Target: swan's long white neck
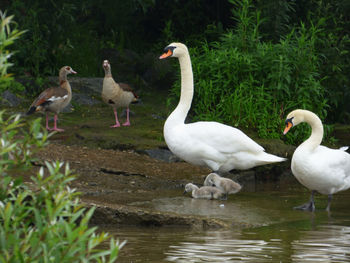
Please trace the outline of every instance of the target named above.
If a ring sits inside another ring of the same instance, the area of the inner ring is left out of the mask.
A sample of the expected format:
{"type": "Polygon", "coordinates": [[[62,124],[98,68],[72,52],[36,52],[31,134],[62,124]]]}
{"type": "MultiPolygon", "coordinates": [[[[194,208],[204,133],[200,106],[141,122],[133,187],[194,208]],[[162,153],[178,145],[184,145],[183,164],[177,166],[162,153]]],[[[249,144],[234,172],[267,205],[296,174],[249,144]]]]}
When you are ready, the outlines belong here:
{"type": "Polygon", "coordinates": [[[320,145],[322,141],[324,132],[322,123],[320,119],[317,115],[313,113],[308,111],[304,111],[304,121],[310,125],[312,129],[312,131],[311,135],[302,145],[311,149],[314,149],[320,145]]]}
{"type": "Polygon", "coordinates": [[[169,116],[167,121],[171,120],[172,124],[177,124],[184,123],[189,110],[190,110],[191,104],[193,97],[194,90],[193,85],[193,75],[191,61],[189,53],[186,53],[178,57],[181,71],[181,93],[179,102],[177,106],[173,112],[169,116]]]}

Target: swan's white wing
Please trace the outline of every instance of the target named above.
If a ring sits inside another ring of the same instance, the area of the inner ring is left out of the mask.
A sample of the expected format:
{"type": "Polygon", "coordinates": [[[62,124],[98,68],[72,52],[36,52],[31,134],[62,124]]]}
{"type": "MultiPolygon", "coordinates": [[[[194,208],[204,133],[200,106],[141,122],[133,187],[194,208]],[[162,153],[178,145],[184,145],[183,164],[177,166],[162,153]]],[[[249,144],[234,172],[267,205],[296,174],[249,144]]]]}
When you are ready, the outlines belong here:
{"type": "Polygon", "coordinates": [[[196,122],[194,123],[186,124],[186,132],[195,140],[206,143],[207,145],[216,149],[222,153],[250,152],[255,153],[264,151],[264,148],[258,144],[238,129],[216,122],[196,122]]]}
{"type": "Polygon", "coordinates": [[[349,177],[350,175],[350,155],[346,152],[344,152],[344,149],[331,149],[327,147],[323,146],[318,146],[320,147],[317,147],[313,154],[313,158],[316,163],[314,165],[318,166],[324,170],[325,169],[341,169],[349,171],[349,177]]]}
{"type": "Polygon", "coordinates": [[[327,147],[323,146],[318,146],[312,154],[312,158],[309,163],[312,167],[313,172],[318,175],[319,179],[317,182],[320,192],[325,194],[334,193],[339,191],[348,189],[350,186],[350,155],[342,150],[344,149],[331,149],[327,147]]]}

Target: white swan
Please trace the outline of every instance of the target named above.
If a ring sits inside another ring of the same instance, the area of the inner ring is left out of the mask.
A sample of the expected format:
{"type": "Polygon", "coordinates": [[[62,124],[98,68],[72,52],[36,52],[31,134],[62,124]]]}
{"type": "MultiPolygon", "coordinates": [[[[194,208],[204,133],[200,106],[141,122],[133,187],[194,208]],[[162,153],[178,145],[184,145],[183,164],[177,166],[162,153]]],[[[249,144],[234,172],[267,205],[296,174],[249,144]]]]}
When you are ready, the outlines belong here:
{"type": "Polygon", "coordinates": [[[205,166],[216,172],[227,172],[233,169],[245,170],[260,165],[284,161],[287,159],[266,153],[263,148],[238,129],[216,122],[203,121],[187,124],[183,123],[191,106],[194,91],[193,84],[193,76],[190,56],[187,47],[181,43],[172,43],[165,48],[164,53],[160,58],[177,57],[179,60],[181,72],[181,93],[180,100],[176,108],[167,119],[164,126],[164,134],[165,140],[170,150],[177,156],[190,163],[201,166],[205,166]]]}
{"type": "Polygon", "coordinates": [[[348,148],[346,146],[339,149],[332,149],[320,145],[323,137],[323,126],[321,121],[317,115],[312,112],[305,110],[298,109],[289,113],[285,122],[286,126],[284,131],[284,135],[289,131],[291,127],[298,125],[299,123],[306,122],[311,126],[312,130],[311,136],[296,149],[293,155],[291,163],[291,168],[294,175],[300,183],[312,191],[310,202],[294,208],[304,210],[315,211],[314,198],[315,191],[328,196],[328,204],[326,210],[330,212],[330,206],[332,198],[332,194],[348,189],[350,186],[350,154],[344,151],[348,148]]]}

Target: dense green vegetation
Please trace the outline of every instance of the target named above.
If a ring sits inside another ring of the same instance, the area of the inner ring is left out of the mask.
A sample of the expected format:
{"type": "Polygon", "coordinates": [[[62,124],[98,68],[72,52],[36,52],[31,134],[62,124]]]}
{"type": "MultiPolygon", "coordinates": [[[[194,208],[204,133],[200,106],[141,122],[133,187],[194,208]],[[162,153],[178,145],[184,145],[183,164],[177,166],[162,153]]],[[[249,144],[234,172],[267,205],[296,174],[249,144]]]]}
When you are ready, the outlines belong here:
{"type": "MultiPolygon", "coordinates": [[[[94,212],[93,208],[87,209],[82,206],[77,192],[69,187],[68,183],[75,179],[68,166],[60,162],[46,163],[41,168],[37,175],[31,177],[32,183],[28,185],[23,183],[22,176],[30,172],[31,165],[35,160],[33,154],[47,144],[48,134],[40,125],[40,118],[28,122],[19,115],[7,116],[1,110],[0,115],[0,135],[1,139],[0,152],[0,263],[21,262],[115,262],[120,248],[123,244],[115,241],[106,233],[96,234],[96,228],[88,227],[89,220],[94,212]],[[110,241],[110,248],[106,250],[97,248],[101,243],[110,241]]],[[[10,57],[9,47],[19,36],[22,32],[17,30],[11,31],[12,18],[2,14],[2,20],[0,34],[1,39],[0,46],[1,53],[0,80],[7,84],[9,76],[6,72],[10,69],[11,64],[7,61],[10,57]]]]}
{"type": "MultiPolygon", "coordinates": [[[[192,50],[192,59],[196,92],[193,106],[194,120],[219,120],[235,126],[255,128],[262,138],[280,138],[281,130],[286,115],[295,108],[302,108],[311,110],[319,115],[323,119],[325,119],[329,105],[326,99],[326,90],[322,86],[319,76],[320,54],[317,50],[316,45],[320,37],[321,25],[314,25],[307,29],[303,23],[297,27],[293,27],[291,31],[277,42],[269,41],[262,41],[260,25],[262,25],[261,14],[252,6],[248,0],[243,0],[234,12],[237,22],[236,28],[223,34],[219,41],[205,44],[199,48],[192,50]]],[[[180,90],[179,80],[174,88],[174,94],[180,90]]],[[[305,136],[305,131],[298,134],[301,141],[305,136]]],[[[295,141],[295,134],[290,138],[295,141]]]]}
{"type": "MultiPolygon", "coordinates": [[[[10,88],[15,91],[18,91],[14,85],[14,81],[13,74],[8,73],[9,68],[14,64],[9,61],[14,54],[14,53],[9,50],[10,45],[14,44],[14,41],[18,39],[25,31],[20,31],[16,28],[12,28],[14,23],[13,16],[8,16],[0,10],[0,17],[1,21],[0,30],[0,73],[1,77],[0,86],[0,91],[2,91],[10,88]]],[[[21,88],[20,84],[16,86],[21,88]]]]}
{"type": "MultiPolygon", "coordinates": [[[[129,60],[120,68],[112,67],[121,79],[130,73],[128,80],[132,79],[139,89],[145,88],[146,76],[150,69],[155,70],[156,79],[169,79],[163,68],[154,66],[154,61],[166,45],[174,41],[184,42],[190,47],[195,77],[195,101],[192,114],[194,119],[214,119],[227,123],[256,129],[262,137],[280,137],[281,122],[288,111],[298,107],[315,111],[327,123],[350,122],[349,89],[350,57],[348,53],[350,49],[350,2],[325,0],[298,1],[268,0],[259,1],[245,0],[211,1],[156,0],[106,1],[95,0],[87,1],[25,1],[15,0],[0,8],[15,16],[19,26],[27,31],[15,44],[16,54],[10,60],[17,66],[11,71],[18,76],[32,76],[40,85],[46,75],[57,75],[57,69],[68,64],[77,70],[80,76],[103,76],[101,62],[107,55],[125,53],[129,60]]],[[[30,94],[38,94],[34,86],[25,88],[30,94]]],[[[167,81],[157,81],[148,84],[163,84],[167,81]]]]}
{"type": "Polygon", "coordinates": [[[34,159],[31,155],[45,145],[49,134],[40,126],[40,118],[28,123],[18,116],[4,117],[4,112],[0,112],[1,141],[0,154],[1,165],[0,166],[0,263],[17,262],[115,262],[120,248],[123,244],[116,242],[106,233],[96,234],[96,227],[89,227],[88,223],[93,213],[93,208],[88,210],[81,205],[78,193],[67,184],[76,178],[71,173],[67,164],[64,168],[62,163],[58,162],[50,163],[45,163],[36,176],[31,177],[32,181],[30,187],[23,183],[19,174],[28,173],[34,159]],[[110,241],[110,248],[106,250],[98,249],[100,243],[110,241]],[[45,167],[48,172],[43,172],[45,167]]]}

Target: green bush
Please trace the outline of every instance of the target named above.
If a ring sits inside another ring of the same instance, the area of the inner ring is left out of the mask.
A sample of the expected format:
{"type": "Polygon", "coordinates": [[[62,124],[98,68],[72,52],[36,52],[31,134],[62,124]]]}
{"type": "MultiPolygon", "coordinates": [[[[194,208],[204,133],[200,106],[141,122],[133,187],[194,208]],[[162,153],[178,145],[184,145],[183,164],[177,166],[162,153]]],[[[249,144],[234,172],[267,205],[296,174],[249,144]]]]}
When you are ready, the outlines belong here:
{"type": "Polygon", "coordinates": [[[13,75],[8,73],[8,68],[14,65],[8,61],[13,56],[14,52],[12,52],[7,48],[11,45],[26,31],[20,31],[16,28],[16,24],[13,20],[13,16],[6,16],[6,11],[4,14],[0,9],[0,20],[1,18],[0,25],[0,72],[1,76],[0,83],[0,92],[4,91],[10,87],[17,92],[23,90],[23,86],[18,84],[14,86],[13,75]]]}
{"type": "MultiPolygon", "coordinates": [[[[0,111],[0,262],[4,263],[19,262],[68,262],[116,262],[119,250],[124,244],[117,242],[106,233],[96,234],[96,228],[87,226],[95,208],[87,209],[81,206],[78,193],[69,187],[69,183],[76,178],[71,173],[68,165],[65,166],[65,171],[61,172],[63,163],[58,162],[45,164],[36,175],[31,177],[31,184],[24,184],[21,176],[29,170],[34,159],[33,154],[47,144],[48,134],[40,125],[40,118],[27,122],[18,115],[6,117],[4,111],[0,111]],[[106,250],[97,248],[101,243],[110,241],[110,247],[106,250]]],[[[11,27],[6,27],[13,17],[6,18],[3,14],[2,19],[2,29],[1,33],[0,50],[5,52],[5,48],[15,39],[17,31],[11,31],[11,27]]],[[[12,65],[6,61],[10,56],[2,56],[2,61],[0,67],[0,83],[8,77],[6,70],[12,65]]],[[[5,54],[12,54],[7,50],[5,54]]]]}
{"type": "MultiPolygon", "coordinates": [[[[190,49],[194,74],[195,93],[192,108],[192,116],[194,120],[214,120],[241,127],[255,129],[261,138],[281,138],[282,129],[286,115],[292,110],[299,108],[308,109],[319,115],[321,119],[325,119],[328,105],[325,96],[325,91],[320,82],[319,70],[320,56],[315,47],[321,28],[314,26],[307,28],[302,24],[294,29],[277,43],[265,42],[261,40],[259,28],[263,22],[258,11],[254,11],[249,0],[243,0],[234,12],[237,23],[236,29],[223,34],[219,42],[203,43],[202,48],[190,49]]],[[[299,135],[287,136],[290,142],[301,141],[309,131],[306,127],[299,135]]],[[[179,95],[180,80],[173,88],[173,93],[179,95]]]]}
{"type": "Polygon", "coordinates": [[[106,233],[96,234],[96,228],[87,225],[93,213],[93,208],[86,210],[80,203],[79,194],[67,184],[76,178],[71,173],[67,164],[63,172],[61,172],[63,163],[58,162],[45,164],[35,176],[31,177],[32,181],[30,185],[24,184],[20,176],[21,172],[29,169],[33,160],[32,153],[45,146],[48,136],[47,132],[41,128],[40,118],[26,124],[18,115],[4,118],[4,112],[0,112],[0,119],[1,134],[0,161],[0,262],[114,262],[117,258],[119,249],[123,244],[116,242],[106,233]],[[110,246],[109,250],[97,249],[98,245],[110,239],[110,246]],[[48,170],[44,174],[44,168],[48,170]]]}

